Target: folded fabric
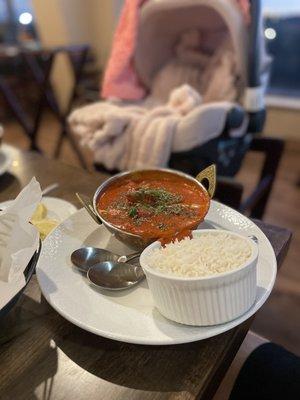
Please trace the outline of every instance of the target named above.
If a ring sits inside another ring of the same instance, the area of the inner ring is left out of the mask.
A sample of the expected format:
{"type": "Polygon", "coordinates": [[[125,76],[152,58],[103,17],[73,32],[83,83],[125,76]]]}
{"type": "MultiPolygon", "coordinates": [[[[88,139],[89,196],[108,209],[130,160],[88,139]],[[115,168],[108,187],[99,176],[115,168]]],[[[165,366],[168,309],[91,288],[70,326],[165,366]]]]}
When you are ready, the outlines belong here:
{"type": "Polygon", "coordinates": [[[5,210],[0,213],[0,280],[8,282],[15,279],[19,280],[19,277],[24,278],[22,273],[37,247],[39,235],[37,230],[33,225],[29,224],[30,219],[37,205],[41,200],[41,190],[39,184],[34,177],[29,184],[23,189],[17,197],[5,210]]]}
{"type": "Polygon", "coordinates": [[[34,253],[38,248],[39,235],[38,231],[29,221],[37,205],[41,200],[42,196],[39,184],[34,177],[29,184],[23,189],[14,201],[4,210],[0,212],[0,310],[25,284],[24,271],[34,253]]]}
{"type": "Polygon", "coordinates": [[[176,125],[180,117],[175,108],[167,107],[162,106],[154,109],[142,118],[138,120],[134,128],[129,131],[130,138],[125,165],[122,169],[128,169],[126,170],[150,167],[157,167],[166,165],[170,155],[176,125]]]}

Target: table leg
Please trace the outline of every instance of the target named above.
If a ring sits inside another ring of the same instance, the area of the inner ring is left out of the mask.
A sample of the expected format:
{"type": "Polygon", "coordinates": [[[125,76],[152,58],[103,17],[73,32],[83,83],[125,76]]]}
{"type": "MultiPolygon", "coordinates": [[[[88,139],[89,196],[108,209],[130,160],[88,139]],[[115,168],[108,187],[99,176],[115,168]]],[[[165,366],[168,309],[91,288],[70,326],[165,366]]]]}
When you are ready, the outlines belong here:
{"type": "Polygon", "coordinates": [[[0,78],[0,90],[3,96],[11,111],[24,130],[25,134],[31,139],[32,126],[30,122],[27,114],[22,107],[18,99],[4,78],[0,78]]]}
{"type": "Polygon", "coordinates": [[[33,76],[39,87],[40,91],[40,98],[38,102],[36,115],[35,116],[32,130],[31,135],[31,150],[39,150],[37,143],[37,137],[39,129],[41,122],[43,111],[45,107],[46,100],[47,94],[47,89],[50,84],[49,82],[54,60],[55,52],[51,52],[46,54],[46,59],[42,61],[44,65],[44,70],[41,69],[37,61],[36,56],[28,53],[23,53],[23,56],[28,66],[33,74],[33,76]]]}

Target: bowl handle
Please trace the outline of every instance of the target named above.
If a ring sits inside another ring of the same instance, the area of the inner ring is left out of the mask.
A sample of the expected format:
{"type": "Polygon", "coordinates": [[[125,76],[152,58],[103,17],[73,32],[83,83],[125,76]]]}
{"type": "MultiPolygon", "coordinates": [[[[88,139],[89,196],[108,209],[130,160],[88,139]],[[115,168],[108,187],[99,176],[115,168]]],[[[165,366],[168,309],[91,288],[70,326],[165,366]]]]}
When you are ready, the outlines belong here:
{"type": "Polygon", "coordinates": [[[208,195],[209,193],[210,198],[212,198],[215,192],[216,186],[216,166],[217,165],[213,164],[203,170],[197,175],[195,179],[199,181],[199,182],[203,184],[203,180],[206,185],[204,185],[207,189],[208,195]]]}
{"type": "Polygon", "coordinates": [[[101,224],[103,223],[101,221],[95,212],[91,201],[89,197],[85,195],[77,193],[76,192],[76,196],[80,202],[89,214],[94,220],[96,223],[101,224]]]}

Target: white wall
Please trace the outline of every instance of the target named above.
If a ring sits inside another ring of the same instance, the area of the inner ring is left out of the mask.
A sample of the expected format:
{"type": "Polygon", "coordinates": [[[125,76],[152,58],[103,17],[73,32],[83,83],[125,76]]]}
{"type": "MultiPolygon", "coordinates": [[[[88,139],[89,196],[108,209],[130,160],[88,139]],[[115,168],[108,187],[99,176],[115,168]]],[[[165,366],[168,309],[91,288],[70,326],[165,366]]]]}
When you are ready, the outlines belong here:
{"type": "Polygon", "coordinates": [[[112,39],[115,25],[114,16],[114,1],[110,0],[89,0],[88,2],[90,5],[89,11],[90,31],[90,42],[97,57],[99,64],[103,67],[105,65],[110,53],[112,39]]]}
{"type": "MultiPolygon", "coordinates": [[[[67,28],[63,14],[61,12],[60,5],[60,0],[33,0],[33,6],[35,17],[35,21],[39,36],[43,46],[49,47],[65,45],[69,43],[69,37],[67,28]]],[[[72,81],[72,77],[69,65],[64,55],[59,55],[56,60],[51,78],[61,107],[65,107],[68,99],[72,81]]]]}

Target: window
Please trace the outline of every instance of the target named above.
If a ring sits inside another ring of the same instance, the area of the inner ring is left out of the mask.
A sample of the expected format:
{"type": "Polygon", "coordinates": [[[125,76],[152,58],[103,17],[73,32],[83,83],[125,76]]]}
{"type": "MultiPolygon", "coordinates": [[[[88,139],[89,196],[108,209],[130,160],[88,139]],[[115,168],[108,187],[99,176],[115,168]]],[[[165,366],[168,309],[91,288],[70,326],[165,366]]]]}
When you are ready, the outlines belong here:
{"type": "Polygon", "coordinates": [[[268,92],[270,95],[283,96],[295,98],[300,98],[300,0],[263,0],[263,9],[265,25],[264,31],[266,40],[267,50],[273,57],[273,62],[268,92]]]}
{"type": "Polygon", "coordinates": [[[37,39],[36,38],[36,33],[34,27],[34,23],[32,7],[30,0],[0,0],[0,43],[9,44],[15,44],[37,39]]]}

